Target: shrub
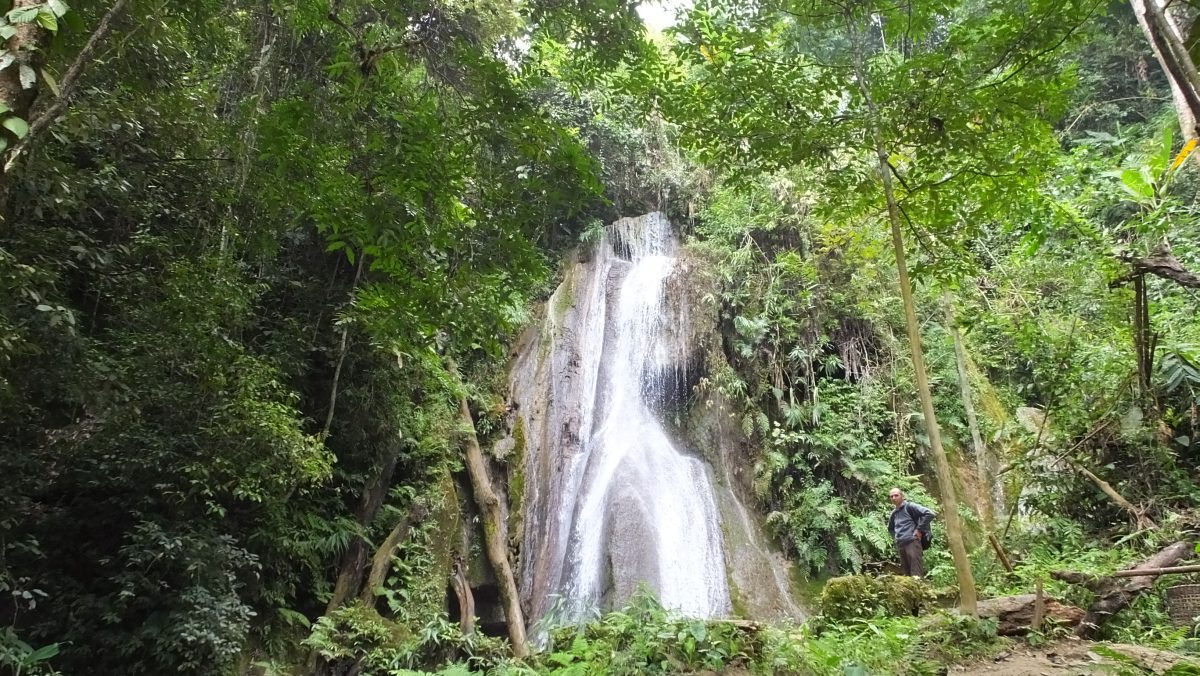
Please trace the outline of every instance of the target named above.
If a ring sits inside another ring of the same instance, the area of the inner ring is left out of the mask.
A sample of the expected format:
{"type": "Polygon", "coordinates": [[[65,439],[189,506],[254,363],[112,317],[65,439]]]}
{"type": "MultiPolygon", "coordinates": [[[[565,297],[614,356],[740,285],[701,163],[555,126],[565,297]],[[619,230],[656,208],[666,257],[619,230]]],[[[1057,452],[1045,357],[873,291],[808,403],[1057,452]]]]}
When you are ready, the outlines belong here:
{"type": "Polygon", "coordinates": [[[874,577],[859,575],[834,578],[827,581],[819,600],[820,611],[823,617],[834,622],[878,616],[902,616],[918,614],[932,603],[933,595],[930,586],[922,579],[906,576],[890,576],[874,577]]]}

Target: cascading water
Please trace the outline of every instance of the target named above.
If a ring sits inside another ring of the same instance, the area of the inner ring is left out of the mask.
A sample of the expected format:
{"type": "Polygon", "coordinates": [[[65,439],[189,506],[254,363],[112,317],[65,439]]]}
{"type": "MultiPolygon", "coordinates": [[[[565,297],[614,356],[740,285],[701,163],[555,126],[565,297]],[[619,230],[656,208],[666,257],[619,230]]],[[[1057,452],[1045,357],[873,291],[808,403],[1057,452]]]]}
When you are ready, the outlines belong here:
{"type": "Polygon", "coordinates": [[[658,214],[638,220],[624,220],[615,235],[617,248],[628,255],[628,261],[611,261],[608,281],[610,296],[606,313],[591,320],[605,325],[593,411],[593,426],[570,470],[577,498],[570,518],[567,556],[559,588],[574,606],[598,605],[608,597],[617,602],[627,599],[640,582],[650,586],[664,606],[690,616],[708,617],[728,612],[730,604],[713,488],[703,461],[680,452],[668,437],[655,405],[663,400],[663,375],[683,366],[687,357],[675,337],[663,300],[665,285],[675,266],[675,243],[667,220],[658,214]]]}
{"type": "Polygon", "coordinates": [[[683,447],[662,420],[667,408],[678,405],[690,382],[687,368],[698,360],[696,333],[712,334],[716,325],[693,326],[688,267],[677,258],[678,243],[664,214],[617,220],[594,249],[565,270],[564,280],[547,303],[546,319],[526,333],[515,347],[510,399],[516,418],[510,446],[522,454],[517,487],[517,530],[509,534],[520,543],[519,565],[522,600],[531,623],[549,614],[575,619],[591,608],[619,608],[644,583],[665,606],[690,617],[727,616],[734,605],[760,619],[798,615],[787,581],[787,563],[771,552],[759,528],[732,488],[741,471],[732,457],[739,442],[724,425],[729,415],[718,405],[701,417],[707,423],[690,431],[703,434],[709,459],[722,460],[719,485],[706,462],[683,447]]]}

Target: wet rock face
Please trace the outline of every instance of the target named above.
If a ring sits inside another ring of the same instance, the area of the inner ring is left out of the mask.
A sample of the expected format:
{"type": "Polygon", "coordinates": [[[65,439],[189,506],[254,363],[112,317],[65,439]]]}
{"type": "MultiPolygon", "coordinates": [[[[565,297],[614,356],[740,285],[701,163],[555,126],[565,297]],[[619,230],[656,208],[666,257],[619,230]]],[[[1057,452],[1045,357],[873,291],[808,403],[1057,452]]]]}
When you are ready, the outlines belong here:
{"type": "Polygon", "coordinates": [[[646,478],[627,476],[634,468],[620,468],[615,476],[605,544],[609,557],[605,564],[605,576],[609,584],[604,588],[601,596],[602,604],[612,607],[631,597],[638,589],[640,583],[651,589],[662,589],[663,575],[653,544],[660,540],[656,529],[652,503],[635,488],[643,484],[646,478]]]}
{"type": "MultiPolygon", "coordinates": [[[[546,613],[556,595],[564,600],[552,603],[576,617],[590,607],[620,607],[641,584],[648,586],[665,606],[696,617],[727,616],[734,608],[729,581],[753,585],[764,569],[744,570],[740,562],[763,559],[728,550],[723,529],[733,528],[738,548],[761,545],[761,533],[747,538],[745,532],[757,528],[728,487],[713,479],[713,468],[680,442],[678,433],[664,425],[664,416],[681,419],[701,370],[697,334],[714,330],[692,324],[694,288],[688,286],[689,265],[678,258],[678,246],[669,223],[660,213],[614,222],[592,256],[576,262],[547,304],[545,321],[522,337],[513,366],[510,397],[520,419],[526,445],[521,582],[523,601],[533,623],[546,613]]],[[[788,595],[776,583],[764,595],[788,595]]]]}

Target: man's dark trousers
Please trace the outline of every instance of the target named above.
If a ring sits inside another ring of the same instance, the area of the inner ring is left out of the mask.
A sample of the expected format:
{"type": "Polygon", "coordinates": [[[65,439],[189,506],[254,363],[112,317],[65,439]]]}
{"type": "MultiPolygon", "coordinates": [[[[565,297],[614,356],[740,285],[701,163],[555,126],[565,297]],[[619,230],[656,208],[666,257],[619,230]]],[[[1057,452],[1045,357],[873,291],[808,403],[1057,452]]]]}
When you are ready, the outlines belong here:
{"type": "Polygon", "coordinates": [[[906,542],[898,542],[897,546],[900,556],[902,570],[904,575],[908,576],[925,577],[925,571],[923,563],[923,550],[920,541],[915,538],[906,542]]]}

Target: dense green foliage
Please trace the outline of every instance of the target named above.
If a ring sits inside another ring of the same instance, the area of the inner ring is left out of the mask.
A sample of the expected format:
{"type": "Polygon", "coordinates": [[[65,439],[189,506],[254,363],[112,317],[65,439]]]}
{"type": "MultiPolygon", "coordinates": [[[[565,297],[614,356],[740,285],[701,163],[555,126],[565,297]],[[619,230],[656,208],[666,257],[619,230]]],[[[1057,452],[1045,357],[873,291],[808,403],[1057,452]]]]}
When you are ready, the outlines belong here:
{"type": "MultiPolygon", "coordinates": [[[[485,377],[549,276],[554,253],[604,209],[600,166],[572,117],[587,119],[585,104],[561,102],[565,95],[510,47],[529,19],[506,5],[322,2],[171,3],[121,16],[112,48],[87,73],[89,89],[8,179],[0,249],[3,302],[0,306],[0,528],[0,582],[5,616],[26,644],[61,646],[55,664],[69,673],[224,673],[254,654],[296,655],[309,621],[320,615],[344,554],[387,533],[400,514],[445,500],[443,476],[458,466],[455,430],[460,385],[445,369],[443,357],[454,356],[466,372],[485,377]],[[382,491],[379,505],[361,507],[371,490],[382,491]]],[[[439,545],[413,539],[402,553],[401,580],[436,577],[439,545]]],[[[418,629],[442,611],[441,581],[422,597],[406,588],[404,621],[418,629]]],[[[79,29],[53,45],[61,69],[88,36],[79,29]]],[[[78,2],[81,23],[94,25],[106,3],[78,2]]],[[[558,17],[553,7],[528,8],[542,18],[558,17]]]]}
{"type": "MultiPolygon", "coordinates": [[[[673,617],[648,598],[584,626],[554,629],[548,648],[525,663],[511,660],[503,640],[464,631],[448,617],[447,584],[471,510],[461,482],[459,396],[468,396],[484,439],[505,427],[502,368],[509,345],[550,287],[558,260],[613,218],[661,208],[685,228],[688,256],[703,265],[719,330],[693,400],[727,403],[752,450],[753,488],[771,531],[804,574],[877,572],[895,555],[885,529],[887,487],[900,484],[920,503],[937,505],[904,330],[871,133],[879,130],[895,177],[917,277],[917,302],[939,415],[951,444],[983,592],[1023,592],[1054,568],[1108,572],[1200,526],[1200,331],[1195,290],[1134,268],[1135,261],[1168,250],[1186,270],[1200,270],[1197,157],[1178,135],[1165,84],[1126,4],[1053,0],[871,3],[699,1],[655,44],[642,40],[633,6],[623,1],[424,3],[360,0],[187,0],[118,15],[65,112],[25,148],[0,190],[0,673],[220,674],[307,668],[392,674],[455,663],[505,673],[643,673],[726,668],[839,674],[909,662],[915,672],[995,646],[987,622],[884,617],[878,589],[863,609],[799,627],[747,627],[673,617]],[[379,588],[351,589],[342,607],[326,609],[345,570],[355,571],[398,524],[410,526],[379,588]],[[1013,576],[1001,575],[981,535],[1000,534],[1018,563],[1013,576]],[[1081,469],[1106,482],[1138,512],[1126,512],[1081,469]]],[[[55,21],[39,82],[66,71],[112,3],[82,0],[5,15],[5,22],[55,21]]],[[[1160,598],[1148,594],[1105,629],[1110,637],[1177,647],[1184,631],[1167,628],[1160,598]]],[[[942,542],[928,556],[935,590],[953,581],[942,542]]],[[[25,138],[24,120],[3,110],[5,147],[25,138]]],[[[1081,590],[1052,585],[1051,592],[1088,604],[1081,590]]],[[[54,101],[48,83],[33,111],[54,101]]]]}

